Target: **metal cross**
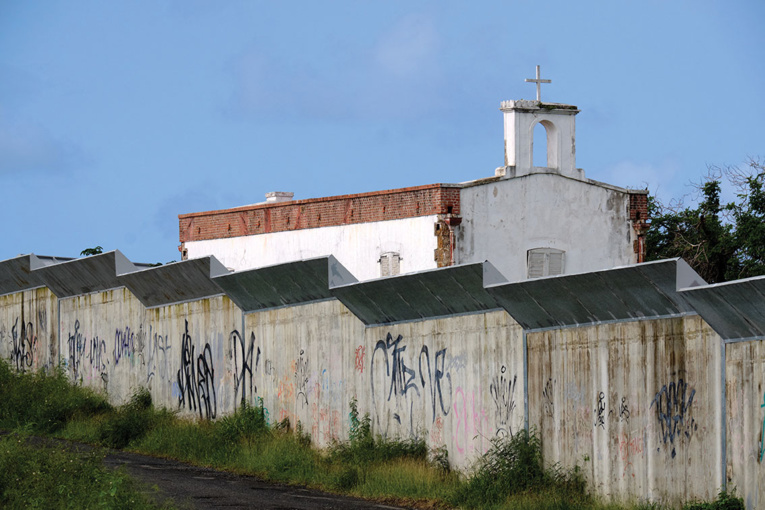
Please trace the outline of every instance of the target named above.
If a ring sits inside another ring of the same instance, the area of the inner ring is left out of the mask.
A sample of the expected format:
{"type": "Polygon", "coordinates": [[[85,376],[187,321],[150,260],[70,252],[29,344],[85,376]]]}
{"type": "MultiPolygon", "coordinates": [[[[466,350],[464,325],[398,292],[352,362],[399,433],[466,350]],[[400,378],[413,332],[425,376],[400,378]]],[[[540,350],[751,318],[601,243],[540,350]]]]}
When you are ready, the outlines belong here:
{"type": "Polygon", "coordinates": [[[525,82],[531,82],[536,83],[536,100],[541,102],[541,83],[551,83],[551,80],[547,79],[540,79],[540,67],[538,64],[536,67],[536,79],[525,79],[525,82]]]}

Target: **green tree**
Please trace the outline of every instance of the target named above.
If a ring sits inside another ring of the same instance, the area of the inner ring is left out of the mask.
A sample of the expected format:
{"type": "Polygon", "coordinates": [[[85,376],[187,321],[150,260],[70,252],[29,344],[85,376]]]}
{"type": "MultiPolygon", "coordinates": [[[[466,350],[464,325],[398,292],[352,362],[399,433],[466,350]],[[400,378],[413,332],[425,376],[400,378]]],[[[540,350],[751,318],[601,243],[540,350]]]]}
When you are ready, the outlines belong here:
{"type": "Polygon", "coordinates": [[[697,207],[685,207],[681,205],[664,205],[654,197],[649,197],[649,213],[651,225],[646,235],[647,260],[682,257],[709,283],[715,283],[765,274],[765,191],[763,187],[765,180],[765,167],[757,161],[751,159],[748,170],[741,171],[737,168],[731,167],[711,173],[699,187],[700,199],[697,207]],[[723,175],[738,189],[737,201],[722,205],[721,200],[721,180],[723,175]]]}
{"type": "Polygon", "coordinates": [[[753,160],[749,162],[750,170],[748,174],[734,173],[732,179],[739,189],[738,201],[728,205],[736,225],[735,240],[737,251],[735,255],[737,263],[736,274],[731,274],[731,279],[765,275],[765,166],[753,160]]]}
{"type": "Polygon", "coordinates": [[[103,253],[103,248],[100,246],[96,246],[92,248],[88,248],[80,252],[81,257],[82,256],[90,256],[99,254],[103,253]]]}

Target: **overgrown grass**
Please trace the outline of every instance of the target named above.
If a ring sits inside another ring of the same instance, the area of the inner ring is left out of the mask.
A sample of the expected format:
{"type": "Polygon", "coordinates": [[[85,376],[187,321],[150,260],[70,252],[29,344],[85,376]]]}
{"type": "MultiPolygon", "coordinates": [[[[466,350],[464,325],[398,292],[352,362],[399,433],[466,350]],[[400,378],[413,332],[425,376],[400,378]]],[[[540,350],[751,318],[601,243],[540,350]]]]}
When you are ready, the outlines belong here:
{"type": "MultiPolygon", "coordinates": [[[[589,494],[582,474],[576,469],[544,468],[539,437],[534,431],[521,431],[511,438],[494,441],[490,449],[467,475],[452,471],[446,448],[429,451],[423,439],[392,440],[372,433],[370,416],[360,416],[355,400],[351,402],[349,440],[335,443],[322,452],[310,446],[310,436],[303,431],[301,424],[284,421],[269,427],[262,406],[242,406],[235,413],[212,422],[181,419],[174,412],[154,408],[148,390],[138,390],[124,406],[110,406],[103,396],[69,383],[64,373],[59,370],[51,374],[14,374],[5,362],[0,362],[0,427],[49,434],[110,447],[125,448],[202,465],[252,474],[283,483],[295,483],[387,502],[429,508],[531,509],[664,510],[659,504],[623,506],[603,504],[589,494]]],[[[686,504],[685,510],[736,510],[744,508],[742,500],[733,494],[721,493],[715,502],[686,504]]]]}
{"type": "Polygon", "coordinates": [[[0,364],[0,427],[8,429],[23,427],[38,433],[52,433],[57,431],[78,414],[89,418],[111,410],[110,406],[105,398],[89,390],[70,383],[63,369],[57,368],[51,373],[39,372],[18,374],[12,371],[9,364],[4,359],[0,364]]]}
{"type": "Polygon", "coordinates": [[[120,471],[115,471],[104,468],[102,462],[104,456],[96,451],[81,453],[44,445],[31,445],[26,437],[14,434],[0,438],[0,507],[12,509],[49,509],[53,508],[70,509],[92,508],[115,509],[140,509],[159,508],[144,494],[138,491],[131,479],[120,471]]]}
{"type": "Polygon", "coordinates": [[[735,497],[735,489],[730,493],[722,490],[715,501],[711,502],[690,502],[683,507],[683,510],[745,510],[745,506],[742,498],[735,497]]]}

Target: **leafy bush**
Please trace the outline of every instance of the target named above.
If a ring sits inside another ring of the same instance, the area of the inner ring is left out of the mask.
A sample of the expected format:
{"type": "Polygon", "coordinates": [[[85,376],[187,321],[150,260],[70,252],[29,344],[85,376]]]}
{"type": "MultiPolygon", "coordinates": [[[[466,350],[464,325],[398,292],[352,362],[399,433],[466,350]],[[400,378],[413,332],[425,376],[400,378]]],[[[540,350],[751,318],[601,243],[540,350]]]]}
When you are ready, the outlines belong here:
{"type": "Polygon", "coordinates": [[[145,495],[137,492],[128,476],[120,472],[105,469],[102,464],[103,456],[97,452],[84,453],[68,451],[62,448],[28,443],[26,438],[10,435],[0,439],[0,507],[12,509],[45,508],[77,509],[82,508],[108,508],[115,509],[156,508],[145,495]]]}
{"type": "Polygon", "coordinates": [[[43,371],[26,373],[15,373],[5,359],[0,361],[0,426],[7,428],[25,427],[32,432],[43,433],[52,433],[57,431],[70,419],[76,415],[93,415],[109,411],[112,407],[104,397],[87,388],[71,384],[64,370],[60,367],[49,373],[43,371]]]}
{"type": "Polygon", "coordinates": [[[228,415],[215,422],[215,427],[216,435],[222,440],[231,443],[237,443],[244,438],[250,438],[260,436],[269,432],[269,428],[265,416],[262,400],[260,406],[253,406],[246,404],[242,405],[234,414],[228,415]]]}
{"type": "Polygon", "coordinates": [[[351,425],[348,442],[336,442],[330,449],[330,459],[347,463],[368,464],[374,462],[384,462],[396,459],[417,459],[426,460],[428,455],[427,444],[423,438],[413,438],[401,440],[385,438],[379,435],[375,437],[371,430],[371,419],[367,413],[359,420],[357,403],[355,399],[350,402],[351,414],[350,412],[351,425]]]}
{"type": "Polygon", "coordinates": [[[548,470],[544,468],[540,440],[535,431],[521,430],[510,438],[495,438],[490,448],[479,460],[471,477],[455,492],[455,504],[471,507],[492,506],[500,503],[515,495],[533,492],[545,493],[549,495],[562,494],[562,498],[552,497],[565,504],[564,508],[576,508],[572,504],[581,500],[588,501],[585,482],[578,470],[564,471],[556,466],[548,470]]]}
{"type": "Polygon", "coordinates": [[[683,510],[745,510],[745,505],[743,499],[735,496],[735,488],[734,491],[730,493],[724,490],[718,493],[718,496],[716,500],[711,502],[692,502],[683,506],[683,510]]]}
{"type": "Polygon", "coordinates": [[[115,448],[124,448],[133,441],[144,437],[154,424],[154,416],[151,396],[148,390],[144,388],[138,388],[128,402],[106,418],[100,430],[100,439],[102,444],[115,448]]]}

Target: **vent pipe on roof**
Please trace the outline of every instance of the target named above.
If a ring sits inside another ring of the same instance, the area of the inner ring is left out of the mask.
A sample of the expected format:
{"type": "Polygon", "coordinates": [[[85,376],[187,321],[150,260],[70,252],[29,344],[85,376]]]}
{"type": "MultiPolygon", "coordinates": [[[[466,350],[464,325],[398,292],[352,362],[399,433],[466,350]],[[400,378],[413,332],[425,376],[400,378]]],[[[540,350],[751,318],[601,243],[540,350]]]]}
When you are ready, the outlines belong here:
{"type": "Polygon", "coordinates": [[[294,193],[292,192],[282,192],[276,191],[272,192],[266,193],[266,203],[271,203],[291,201],[293,199],[294,193]]]}

